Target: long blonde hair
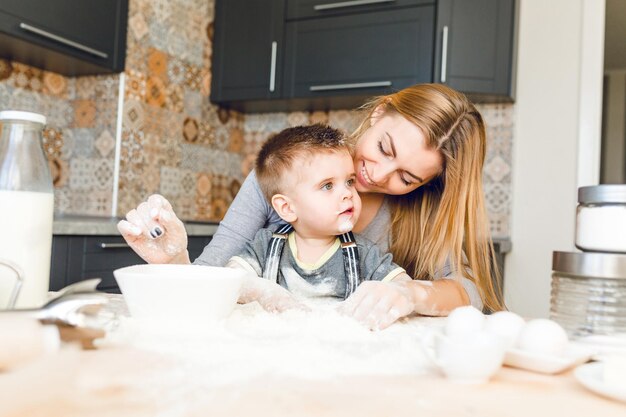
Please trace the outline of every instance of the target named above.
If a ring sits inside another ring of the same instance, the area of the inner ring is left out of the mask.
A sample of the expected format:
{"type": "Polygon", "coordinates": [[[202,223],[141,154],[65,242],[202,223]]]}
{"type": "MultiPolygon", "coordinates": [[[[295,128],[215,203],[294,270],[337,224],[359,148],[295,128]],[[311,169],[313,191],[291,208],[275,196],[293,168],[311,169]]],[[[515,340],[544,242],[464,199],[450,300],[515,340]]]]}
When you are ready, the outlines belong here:
{"type": "Polygon", "coordinates": [[[386,96],[377,97],[362,108],[368,114],[352,136],[356,142],[370,125],[370,119],[375,109],[381,108],[386,112],[396,112],[420,128],[425,136],[428,148],[439,150],[443,158],[443,169],[440,175],[410,193],[396,196],[389,196],[391,204],[391,227],[392,239],[390,249],[396,263],[402,266],[413,279],[429,280],[442,275],[445,264],[451,265],[453,275],[462,275],[475,282],[486,309],[496,311],[503,309],[501,290],[495,283],[499,281],[499,273],[494,264],[495,253],[491,239],[482,186],[482,172],[486,151],[486,137],[483,119],[472,103],[462,94],[442,84],[418,84],[386,96]]]}

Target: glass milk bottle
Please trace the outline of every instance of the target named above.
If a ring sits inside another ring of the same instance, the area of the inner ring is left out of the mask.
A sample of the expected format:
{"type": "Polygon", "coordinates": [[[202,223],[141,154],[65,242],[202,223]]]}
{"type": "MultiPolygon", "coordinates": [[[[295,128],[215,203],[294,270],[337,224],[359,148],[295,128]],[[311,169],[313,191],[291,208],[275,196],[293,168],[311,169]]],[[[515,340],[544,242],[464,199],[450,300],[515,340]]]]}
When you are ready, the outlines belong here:
{"type": "Polygon", "coordinates": [[[47,119],[41,114],[19,111],[0,111],[0,309],[16,307],[21,308],[39,307],[45,303],[49,286],[52,237],[53,211],[53,186],[48,164],[42,148],[42,131],[47,119]],[[16,275],[21,275],[21,289],[16,293],[20,281],[16,275]],[[17,298],[15,305],[11,305],[16,294],[17,298]]]}

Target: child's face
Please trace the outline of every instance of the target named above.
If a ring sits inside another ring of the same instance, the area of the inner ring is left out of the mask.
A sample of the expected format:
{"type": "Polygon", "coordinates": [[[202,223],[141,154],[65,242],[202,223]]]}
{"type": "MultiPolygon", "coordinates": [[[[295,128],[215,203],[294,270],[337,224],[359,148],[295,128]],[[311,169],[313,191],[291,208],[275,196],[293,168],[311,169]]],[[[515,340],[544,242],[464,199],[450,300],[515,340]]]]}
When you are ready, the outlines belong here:
{"type": "Polygon", "coordinates": [[[361,201],[355,189],[355,174],[353,160],[347,151],[324,153],[305,158],[291,170],[294,177],[289,181],[292,185],[288,194],[291,203],[291,207],[297,218],[294,224],[299,233],[307,234],[311,236],[325,236],[342,234],[352,230],[358,219],[361,209],[361,201]]]}

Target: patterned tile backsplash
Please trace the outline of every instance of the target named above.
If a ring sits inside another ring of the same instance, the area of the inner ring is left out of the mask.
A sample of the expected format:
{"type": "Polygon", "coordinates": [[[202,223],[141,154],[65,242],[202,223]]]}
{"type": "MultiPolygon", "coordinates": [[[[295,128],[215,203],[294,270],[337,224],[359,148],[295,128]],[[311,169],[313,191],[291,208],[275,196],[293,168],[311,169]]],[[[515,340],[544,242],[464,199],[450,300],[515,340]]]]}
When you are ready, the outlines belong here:
{"type": "MultiPolygon", "coordinates": [[[[131,0],[129,6],[129,24],[125,74],[70,78],[0,58],[0,109],[31,110],[47,115],[48,123],[44,132],[44,149],[48,158],[55,185],[55,209],[58,213],[103,216],[123,216],[152,193],[160,193],[170,200],[180,217],[187,220],[217,221],[221,219],[250,169],[260,145],[268,135],[289,126],[318,122],[326,123],[350,133],[356,126],[359,116],[351,111],[244,114],[219,108],[209,102],[211,72],[213,0],[131,0]],[[118,185],[115,180],[118,113],[121,113],[118,185]]],[[[484,185],[493,236],[507,238],[509,234],[513,116],[514,107],[510,104],[478,105],[488,126],[488,153],[484,173],[484,185]]]]}

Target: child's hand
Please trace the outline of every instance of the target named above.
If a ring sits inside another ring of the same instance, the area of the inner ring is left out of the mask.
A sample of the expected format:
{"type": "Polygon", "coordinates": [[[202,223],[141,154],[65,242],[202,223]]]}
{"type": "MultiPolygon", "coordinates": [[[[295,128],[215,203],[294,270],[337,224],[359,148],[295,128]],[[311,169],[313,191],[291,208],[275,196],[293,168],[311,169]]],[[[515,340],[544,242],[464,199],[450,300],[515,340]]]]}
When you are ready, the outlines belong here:
{"type": "Polygon", "coordinates": [[[386,328],[400,318],[411,314],[414,310],[414,304],[411,291],[403,282],[393,282],[365,281],[359,285],[355,292],[346,300],[341,304],[339,311],[360,321],[366,325],[372,330],[381,330],[386,328]]]}
{"type": "Polygon", "coordinates": [[[244,304],[256,301],[267,311],[272,312],[281,312],[292,309],[297,309],[307,311],[311,311],[308,307],[292,295],[289,291],[277,284],[251,274],[246,277],[242,286],[238,302],[244,304]]]}
{"type": "Polygon", "coordinates": [[[119,222],[117,226],[121,234],[132,249],[143,259],[149,263],[190,263],[187,247],[187,234],[183,224],[174,213],[171,205],[164,197],[155,194],[150,196],[147,201],[142,203],[136,208],[127,213],[126,219],[119,222]]]}

